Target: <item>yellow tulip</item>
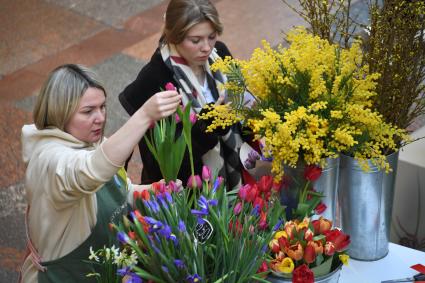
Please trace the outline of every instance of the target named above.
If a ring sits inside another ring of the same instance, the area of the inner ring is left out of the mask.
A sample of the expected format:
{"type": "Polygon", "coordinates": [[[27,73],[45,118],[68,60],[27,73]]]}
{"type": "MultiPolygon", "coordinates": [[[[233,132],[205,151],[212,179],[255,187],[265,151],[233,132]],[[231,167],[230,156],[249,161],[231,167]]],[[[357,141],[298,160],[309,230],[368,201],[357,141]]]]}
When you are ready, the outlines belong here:
{"type": "Polygon", "coordinates": [[[339,258],[344,265],[348,265],[349,256],[346,254],[341,254],[340,253],[339,258]]]}
{"type": "Polygon", "coordinates": [[[291,273],[294,269],[294,263],[292,259],[288,257],[287,257],[275,265],[277,271],[288,274],[291,273]]]}

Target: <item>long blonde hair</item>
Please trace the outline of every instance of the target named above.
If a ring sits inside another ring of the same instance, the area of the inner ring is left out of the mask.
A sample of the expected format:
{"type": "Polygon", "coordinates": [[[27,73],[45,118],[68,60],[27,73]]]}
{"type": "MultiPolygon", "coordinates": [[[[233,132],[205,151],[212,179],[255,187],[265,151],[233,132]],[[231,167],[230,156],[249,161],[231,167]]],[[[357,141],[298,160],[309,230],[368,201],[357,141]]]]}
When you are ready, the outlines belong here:
{"type": "Polygon", "coordinates": [[[86,67],[81,65],[71,64],[67,64],[58,67],[51,72],[48,78],[42,87],[35,104],[33,112],[33,118],[37,129],[42,129],[54,127],[59,129],[65,132],[65,126],[72,115],[77,109],[80,99],[89,87],[97,88],[103,91],[106,98],[106,92],[104,88],[93,71],[86,67]]]}
{"type": "Polygon", "coordinates": [[[189,30],[189,29],[195,25],[208,20],[212,25],[215,31],[220,35],[223,30],[223,26],[220,21],[218,13],[214,5],[208,0],[171,0],[167,8],[165,16],[165,25],[161,39],[161,43],[168,43],[177,44],[181,43],[189,30]]]}

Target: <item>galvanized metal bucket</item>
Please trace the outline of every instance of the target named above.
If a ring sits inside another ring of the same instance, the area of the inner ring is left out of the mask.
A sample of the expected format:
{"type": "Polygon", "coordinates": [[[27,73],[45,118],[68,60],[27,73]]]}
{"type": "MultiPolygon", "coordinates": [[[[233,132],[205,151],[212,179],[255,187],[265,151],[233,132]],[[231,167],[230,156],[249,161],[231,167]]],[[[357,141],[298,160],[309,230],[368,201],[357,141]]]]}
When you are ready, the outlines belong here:
{"type": "Polygon", "coordinates": [[[315,181],[313,185],[315,190],[322,193],[324,196],[321,201],[328,207],[321,215],[325,218],[335,222],[336,216],[337,193],[339,172],[340,162],[340,158],[333,159],[329,157],[326,161],[327,165],[322,169],[322,173],[319,179],[315,181]]]}
{"type": "MultiPolygon", "coordinates": [[[[314,278],[314,282],[317,283],[338,283],[342,266],[342,264],[341,264],[331,272],[325,275],[314,278]]],[[[267,280],[273,283],[283,283],[292,282],[292,278],[288,278],[280,277],[279,276],[272,273],[272,274],[267,277],[267,280]]]]}
{"type": "Polygon", "coordinates": [[[341,155],[338,195],[339,206],[341,210],[341,229],[350,236],[351,242],[348,253],[352,258],[360,260],[371,261],[380,259],[386,256],[388,251],[390,233],[392,206],[393,202],[395,178],[396,174],[398,159],[398,153],[394,153],[386,157],[393,171],[387,174],[382,170],[380,170],[369,161],[370,171],[366,172],[361,169],[357,161],[352,157],[341,155]]]}
{"type": "MultiPolygon", "coordinates": [[[[321,216],[335,222],[336,214],[337,194],[340,158],[328,158],[326,161],[326,166],[322,169],[322,173],[319,179],[313,182],[313,188],[317,191],[323,193],[324,196],[321,201],[326,205],[327,209],[320,215],[312,217],[315,219],[321,216]]],[[[290,188],[286,191],[282,190],[281,193],[282,204],[289,206],[291,205],[290,197],[297,199],[299,191],[300,184],[306,181],[303,176],[305,165],[301,164],[295,168],[285,167],[285,174],[295,180],[290,182],[290,187],[295,185],[295,188],[290,188]],[[283,194],[288,194],[291,196],[285,195],[283,194]]],[[[295,205],[297,204],[293,203],[291,204],[295,205]]]]}

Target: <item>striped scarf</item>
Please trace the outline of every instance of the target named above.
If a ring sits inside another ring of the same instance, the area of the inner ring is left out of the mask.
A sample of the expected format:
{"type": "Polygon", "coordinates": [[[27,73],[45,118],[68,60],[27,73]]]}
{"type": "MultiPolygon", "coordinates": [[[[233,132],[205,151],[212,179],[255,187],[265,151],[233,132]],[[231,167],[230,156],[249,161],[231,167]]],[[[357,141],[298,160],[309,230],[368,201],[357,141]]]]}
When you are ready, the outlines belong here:
{"type": "MultiPolygon", "coordinates": [[[[202,160],[204,164],[210,167],[213,172],[217,172],[220,176],[224,177],[227,183],[227,189],[229,190],[241,184],[241,172],[242,168],[240,163],[239,154],[239,150],[243,142],[241,138],[239,128],[235,124],[226,135],[219,137],[219,141],[215,147],[202,156],[202,160]]],[[[162,58],[166,65],[173,73],[174,78],[178,85],[178,88],[183,97],[183,105],[185,105],[190,101],[192,104],[192,113],[199,113],[207,102],[203,94],[201,86],[192,70],[185,59],[179,55],[174,44],[164,44],[160,49],[162,58]]],[[[225,90],[216,86],[223,84],[226,80],[225,76],[218,71],[213,73],[210,69],[210,65],[219,57],[215,49],[211,53],[208,60],[204,66],[208,86],[215,100],[221,95],[225,95],[225,90]]]]}

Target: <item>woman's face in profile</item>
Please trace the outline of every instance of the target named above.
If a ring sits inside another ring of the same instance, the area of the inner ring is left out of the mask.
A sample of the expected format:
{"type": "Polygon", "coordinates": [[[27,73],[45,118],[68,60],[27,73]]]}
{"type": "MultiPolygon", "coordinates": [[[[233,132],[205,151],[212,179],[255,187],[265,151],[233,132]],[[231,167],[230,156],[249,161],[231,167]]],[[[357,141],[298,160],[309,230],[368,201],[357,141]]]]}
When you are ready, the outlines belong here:
{"type": "Polygon", "coordinates": [[[205,21],[195,25],[191,28],[190,28],[182,42],[176,45],[177,50],[180,55],[187,61],[190,67],[194,67],[204,65],[213,49],[217,40],[217,32],[209,21],[205,21]]]}
{"type": "Polygon", "coordinates": [[[103,134],[103,130],[106,117],[106,106],[105,108],[106,98],[104,93],[101,89],[89,87],[84,93],[79,102],[77,109],[65,126],[65,131],[81,141],[89,143],[94,143],[99,141],[103,134]]]}

